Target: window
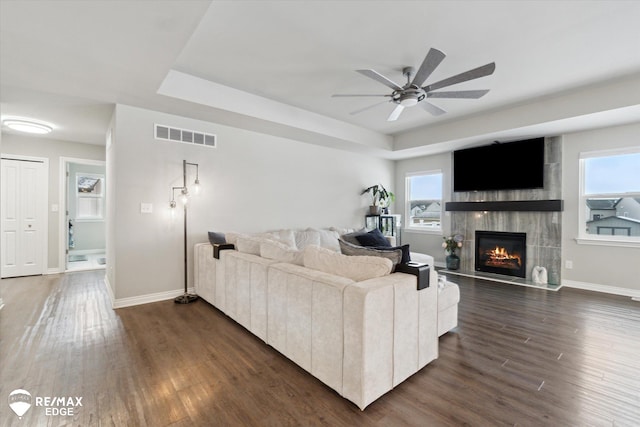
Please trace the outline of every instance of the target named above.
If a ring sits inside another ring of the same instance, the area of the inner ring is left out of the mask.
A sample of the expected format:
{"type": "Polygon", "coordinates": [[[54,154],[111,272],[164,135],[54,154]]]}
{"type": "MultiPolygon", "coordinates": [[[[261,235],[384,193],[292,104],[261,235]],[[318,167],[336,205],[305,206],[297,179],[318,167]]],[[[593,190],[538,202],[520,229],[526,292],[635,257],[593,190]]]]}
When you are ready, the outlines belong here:
{"type": "Polygon", "coordinates": [[[406,209],[405,216],[407,220],[406,224],[407,228],[415,230],[434,231],[440,232],[441,228],[442,207],[443,177],[441,171],[430,171],[428,172],[412,173],[406,175],[406,209]]]}
{"type": "Polygon", "coordinates": [[[581,154],[581,201],[580,220],[581,228],[579,237],[583,239],[617,241],[640,242],[640,147],[631,150],[587,153],[581,154]]]}
{"type": "Polygon", "coordinates": [[[104,175],[83,173],[76,173],[76,220],[103,220],[104,216],[104,175]]]}

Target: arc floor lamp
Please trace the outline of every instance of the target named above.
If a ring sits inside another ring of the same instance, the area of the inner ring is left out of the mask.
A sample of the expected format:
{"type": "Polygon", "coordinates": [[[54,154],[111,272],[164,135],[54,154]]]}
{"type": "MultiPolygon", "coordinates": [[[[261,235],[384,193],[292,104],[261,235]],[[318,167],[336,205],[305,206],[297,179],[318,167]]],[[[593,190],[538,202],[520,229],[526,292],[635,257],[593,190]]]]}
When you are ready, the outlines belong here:
{"type": "Polygon", "coordinates": [[[196,170],[196,177],[193,186],[193,190],[194,194],[198,194],[200,185],[198,171],[199,173],[199,165],[195,163],[189,163],[185,160],[183,160],[183,186],[179,187],[172,187],[172,198],[170,202],[170,209],[176,209],[177,204],[175,198],[176,191],[180,190],[180,200],[183,204],[184,216],[184,288],[184,294],[179,296],[174,299],[174,303],[187,304],[199,299],[197,295],[188,293],[188,261],[187,252],[188,246],[187,239],[187,209],[190,193],[187,184],[187,166],[195,166],[196,170]]]}

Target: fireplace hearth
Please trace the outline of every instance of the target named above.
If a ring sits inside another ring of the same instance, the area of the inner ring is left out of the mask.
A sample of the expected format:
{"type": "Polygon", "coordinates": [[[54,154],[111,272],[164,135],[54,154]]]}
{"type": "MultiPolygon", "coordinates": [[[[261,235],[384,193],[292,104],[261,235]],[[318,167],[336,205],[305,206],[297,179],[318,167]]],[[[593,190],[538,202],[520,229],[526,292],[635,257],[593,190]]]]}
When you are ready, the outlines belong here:
{"type": "Polygon", "coordinates": [[[475,238],[476,247],[475,254],[475,270],[481,272],[493,273],[524,278],[526,277],[526,233],[497,232],[493,231],[476,231],[475,238]]]}

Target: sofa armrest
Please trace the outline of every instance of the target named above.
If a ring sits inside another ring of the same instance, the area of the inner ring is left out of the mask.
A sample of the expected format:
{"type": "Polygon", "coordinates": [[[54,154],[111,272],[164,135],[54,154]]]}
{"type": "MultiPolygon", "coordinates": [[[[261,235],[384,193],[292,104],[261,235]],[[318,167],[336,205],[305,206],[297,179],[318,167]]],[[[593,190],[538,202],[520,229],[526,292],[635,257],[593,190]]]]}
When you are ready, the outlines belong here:
{"type": "Polygon", "coordinates": [[[415,276],[402,273],[395,273],[390,275],[359,282],[344,288],[344,329],[343,396],[355,403],[362,409],[437,357],[437,287],[433,286],[417,292],[415,276]]]}
{"type": "Polygon", "coordinates": [[[194,285],[196,293],[211,304],[216,305],[216,285],[222,286],[224,275],[222,262],[213,257],[213,246],[209,243],[199,243],[194,246],[195,261],[194,266],[194,285]]]}

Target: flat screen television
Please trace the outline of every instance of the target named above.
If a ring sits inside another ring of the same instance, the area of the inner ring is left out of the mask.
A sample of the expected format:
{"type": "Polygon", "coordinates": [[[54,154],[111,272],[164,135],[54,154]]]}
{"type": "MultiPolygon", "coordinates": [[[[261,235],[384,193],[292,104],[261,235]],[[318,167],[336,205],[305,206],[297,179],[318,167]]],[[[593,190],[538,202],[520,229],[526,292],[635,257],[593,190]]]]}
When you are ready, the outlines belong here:
{"type": "Polygon", "coordinates": [[[536,138],[503,143],[499,143],[454,151],[453,156],[453,192],[507,190],[544,188],[544,137],[536,138]]]}

